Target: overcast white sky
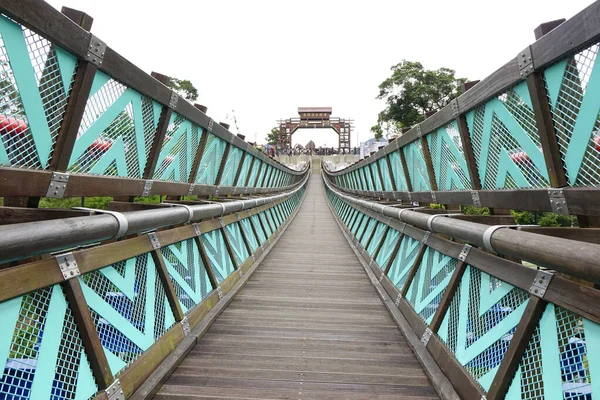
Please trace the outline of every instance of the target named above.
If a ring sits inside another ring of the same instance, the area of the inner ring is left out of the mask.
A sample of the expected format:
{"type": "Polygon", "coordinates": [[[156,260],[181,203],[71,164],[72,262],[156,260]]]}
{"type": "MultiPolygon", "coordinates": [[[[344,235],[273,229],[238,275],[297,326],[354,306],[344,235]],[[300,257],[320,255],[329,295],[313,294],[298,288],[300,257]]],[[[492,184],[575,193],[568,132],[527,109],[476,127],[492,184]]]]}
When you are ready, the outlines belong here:
{"type": "MultiPolygon", "coordinates": [[[[225,121],[226,115],[235,111],[241,133],[253,142],[256,134],[260,144],[278,119],[297,116],[297,106],[332,106],[334,116],[355,119],[355,130],[350,141],[355,145],[357,131],[361,142],[371,137],[369,128],[376,123],[378,112],[385,107],[383,101],[375,99],[379,83],[390,75],[390,67],[404,59],[422,62],[427,69],[446,67],[455,69],[459,78],[482,79],[501,66],[534,40],[533,30],[539,23],[564,17],[569,18],[590,4],[592,0],[454,0],[403,1],[381,0],[358,1],[316,0],[292,1],[244,0],[195,1],[191,0],[49,0],[54,7],[66,6],[84,11],[94,18],[92,32],[125,57],[149,73],[154,71],[192,81],[199,91],[198,103],[208,106],[208,114],[217,121],[225,121]]],[[[295,134],[294,140],[304,144],[312,138],[317,145],[337,146],[337,136],[333,131],[318,129],[295,134]]]]}

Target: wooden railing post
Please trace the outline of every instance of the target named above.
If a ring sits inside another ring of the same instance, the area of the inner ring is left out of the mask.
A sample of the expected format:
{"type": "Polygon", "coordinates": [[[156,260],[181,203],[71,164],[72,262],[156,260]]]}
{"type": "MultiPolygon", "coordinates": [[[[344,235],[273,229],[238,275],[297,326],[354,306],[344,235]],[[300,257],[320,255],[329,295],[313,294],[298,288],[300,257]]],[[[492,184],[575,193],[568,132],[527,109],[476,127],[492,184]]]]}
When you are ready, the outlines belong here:
{"type": "MultiPolygon", "coordinates": [[[[477,166],[469,133],[466,117],[464,113],[460,113],[456,118],[456,120],[467,167],[471,184],[471,190],[478,190],[482,189],[477,167],[477,166]]],[[[462,86],[462,92],[464,93],[480,82],[478,80],[467,82],[462,86]]]]}
{"type": "Polygon", "coordinates": [[[219,287],[219,283],[214,273],[212,265],[206,253],[206,250],[203,243],[202,244],[201,235],[193,237],[197,246],[203,263],[213,290],[215,290],[219,287]]]}
{"type": "Polygon", "coordinates": [[[109,387],[113,383],[114,379],[105,353],[99,337],[89,308],[86,301],[78,278],[74,278],[66,281],[61,284],[64,292],[76,325],[94,377],[99,390],[103,390],[109,387]]]}
{"type": "Polygon", "coordinates": [[[243,151],[234,179],[233,184],[234,187],[238,186],[238,181],[241,174],[242,168],[244,164],[245,160],[246,157],[248,153],[247,151],[243,151]]]}
{"type": "Polygon", "coordinates": [[[431,188],[432,191],[438,191],[437,182],[435,177],[435,173],[429,148],[428,142],[425,135],[420,137],[421,146],[424,158],[426,165],[431,188]]]}
{"type": "Polygon", "coordinates": [[[239,269],[239,264],[235,256],[235,254],[232,246],[228,236],[227,235],[226,230],[223,224],[221,219],[220,218],[221,224],[221,228],[219,228],[223,237],[227,251],[232,261],[234,267],[234,271],[239,269]]]}
{"type": "MultiPolygon", "coordinates": [[[[219,186],[224,172],[225,166],[227,164],[229,155],[231,148],[231,143],[227,142],[223,155],[215,181],[215,186],[219,186]]],[[[225,123],[221,122],[219,124],[228,130],[229,129],[229,125],[225,123]]]]}
{"type": "MultiPolygon", "coordinates": [[[[205,149],[208,138],[210,132],[205,128],[202,134],[192,165],[189,178],[188,179],[188,183],[192,184],[195,183],[196,178],[205,149]]],[[[206,114],[207,112],[207,107],[196,103],[194,105],[197,109],[206,114]]]]}
{"type": "Polygon", "coordinates": [[[183,312],[175,291],[174,287],[167,269],[162,253],[161,249],[156,249],[151,252],[152,258],[156,266],[157,272],[163,288],[176,322],[181,322],[185,316],[183,312]]]}
{"type": "Polygon", "coordinates": [[[413,190],[409,172],[405,156],[403,150],[403,148],[398,148],[398,150],[402,167],[404,173],[405,179],[407,186],[407,190],[408,192],[412,192],[413,190]]]}

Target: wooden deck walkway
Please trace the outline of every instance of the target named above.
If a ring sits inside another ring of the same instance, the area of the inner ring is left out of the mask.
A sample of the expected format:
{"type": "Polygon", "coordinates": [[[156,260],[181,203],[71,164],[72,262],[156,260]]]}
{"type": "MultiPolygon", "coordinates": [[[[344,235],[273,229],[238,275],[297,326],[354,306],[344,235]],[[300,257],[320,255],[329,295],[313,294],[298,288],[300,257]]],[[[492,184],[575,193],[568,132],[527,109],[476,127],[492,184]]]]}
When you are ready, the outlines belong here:
{"type": "Polygon", "coordinates": [[[163,400],[208,399],[438,399],[437,395],[402,335],[392,320],[335,221],[328,207],[320,176],[313,174],[304,203],[295,219],[248,283],[166,382],[154,398],[163,400]]]}

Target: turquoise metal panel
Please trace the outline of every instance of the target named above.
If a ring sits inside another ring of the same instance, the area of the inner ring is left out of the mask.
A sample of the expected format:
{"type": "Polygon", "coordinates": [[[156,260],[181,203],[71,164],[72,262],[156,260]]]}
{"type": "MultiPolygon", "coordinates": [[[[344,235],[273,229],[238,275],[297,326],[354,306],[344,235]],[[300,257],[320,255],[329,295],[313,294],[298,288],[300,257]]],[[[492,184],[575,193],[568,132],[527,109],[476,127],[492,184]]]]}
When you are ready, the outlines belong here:
{"type": "Polygon", "coordinates": [[[419,241],[408,236],[403,236],[402,241],[393,261],[387,276],[388,276],[394,285],[400,290],[401,290],[407,278],[409,270],[415,262],[421,246],[419,241]]]}
{"type": "Polygon", "coordinates": [[[456,120],[448,124],[440,128],[426,136],[434,169],[438,190],[460,190],[471,189],[471,184],[456,120]]]}
{"type": "Polygon", "coordinates": [[[400,233],[394,229],[390,229],[386,235],[381,247],[380,251],[375,260],[377,264],[380,268],[385,268],[390,259],[393,255],[392,253],[395,248],[397,243],[400,238],[400,233]]]}
{"type": "Polygon", "coordinates": [[[256,250],[260,245],[257,238],[256,237],[253,230],[252,229],[250,218],[245,218],[240,221],[241,226],[248,240],[252,252],[256,251],[256,250]]]}
{"type": "Polygon", "coordinates": [[[374,218],[370,218],[364,230],[364,232],[361,232],[356,236],[360,238],[360,242],[363,247],[365,247],[370,237],[374,230],[377,223],[378,222],[374,218]]]}
{"type": "Polygon", "coordinates": [[[239,224],[237,223],[230,224],[225,227],[225,230],[230,242],[233,249],[234,254],[238,263],[238,265],[244,262],[249,256],[244,240],[242,236],[239,224]]]}
{"type": "Polygon", "coordinates": [[[218,229],[202,234],[201,239],[205,249],[206,249],[206,254],[210,262],[217,281],[220,283],[228,277],[234,270],[234,266],[226,247],[224,239],[220,229],[218,229]]]}
{"type": "Polygon", "coordinates": [[[250,165],[254,157],[248,154],[247,154],[244,160],[236,186],[240,186],[241,187],[245,186],[247,178],[250,173],[250,165]]]}
{"type": "Polygon", "coordinates": [[[398,191],[407,191],[408,189],[402,164],[399,152],[400,150],[392,152],[387,156],[390,157],[390,162],[392,169],[392,174],[398,191]]]}
{"type": "Polygon", "coordinates": [[[240,149],[232,145],[229,151],[229,155],[226,163],[225,164],[223,172],[220,183],[221,186],[233,186],[234,182],[235,176],[239,167],[243,151],[240,149]]]}
{"type": "Polygon", "coordinates": [[[374,182],[374,187],[376,191],[382,191],[383,187],[379,174],[378,166],[378,162],[374,162],[369,165],[369,166],[371,170],[374,182]]]}
{"type": "Polygon", "coordinates": [[[183,312],[187,314],[191,310],[203,301],[212,290],[208,274],[194,239],[189,239],[161,248],[162,255],[183,312]]]}
{"type": "Polygon", "coordinates": [[[381,223],[378,223],[374,234],[372,239],[367,248],[367,252],[373,257],[374,253],[379,246],[383,238],[384,233],[386,229],[386,225],[380,222],[381,223]]]}
{"type": "Polygon", "coordinates": [[[267,237],[269,237],[273,234],[274,230],[272,226],[264,212],[260,212],[262,213],[257,214],[258,217],[262,223],[264,228],[267,235],[267,237]]]}
{"type": "Polygon", "coordinates": [[[214,185],[217,177],[227,143],[223,140],[215,136],[211,133],[209,133],[201,160],[199,166],[195,180],[196,183],[201,184],[214,185]]]}
{"type": "Polygon", "coordinates": [[[387,162],[385,157],[378,159],[378,166],[381,172],[381,173],[383,180],[383,190],[386,191],[392,191],[393,189],[390,172],[388,166],[387,162]]]}
{"type": "Polygon", "coordinates": [[[407,165],[412,188],[413,191],[431,191],[431,185],[429,181],[429,178],[424,156],[421,141],[416,140],[403,147],[403,150],[407,165]]]}
{"type": "Polygon", "coordinates": [[[157,166],[153,176],[156,179],[181,182],[188,182],[191,174],[192,165],[194,161],[202,134],[202,129],[197,126],[176,113],[173,113],[169,124],[167,130],[157,162],[157,166]]]}

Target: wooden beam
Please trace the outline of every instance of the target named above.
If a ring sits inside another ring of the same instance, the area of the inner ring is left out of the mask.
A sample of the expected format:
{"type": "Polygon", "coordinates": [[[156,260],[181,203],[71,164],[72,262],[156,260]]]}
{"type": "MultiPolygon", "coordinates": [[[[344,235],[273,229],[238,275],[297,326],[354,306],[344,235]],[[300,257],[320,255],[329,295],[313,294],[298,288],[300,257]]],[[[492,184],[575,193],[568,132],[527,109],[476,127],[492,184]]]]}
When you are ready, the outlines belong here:
{"type": "Polygon", "coordinates": [[[215,186],[219,186],[221,182],[225,167],[228,161],[229,154],[231,150],[231,143],[227,143],[224,152],[220,165],[216,178],[215,182],[215,186]]]}
{"type": "Polygon", "coordinates": [[[435,172],[429,148],[428,142],[424,134],[420,139],[423,153],[427,169],[431,187],[432,192],[438,190],[437,182],[435,176],[435,172]]]}
{"type": "Polygon", "coordinates": [[[228,236],[224,227],[223,225],[220,229],[222,235],[225,243],[226,248],[234,267],[234,270],[237,270],[239,268],[239,264],[235,256],[235,254],[232,246],[228,236]]]}
{"type": "Polygon", "coordinates": [[[61,284],[64,292],[76,325],[94,377],[99,390],[103,390],[110,386],[114,380],[111,370],[99,337],[92,317],[78,278],[74,278],[66,281],[61,284]]]}
{"type": "Polygon", "coordinates": [[[403,171],[405,176],[405,180],[407,185],[407,189],[410,193],[411,192],[413,191],[407,164],[406,159],[404,153],[400,147],[398,150],[400,157],[401,162],[403,171]]]}
{"type": "Polygon", "coordinates": [[[183,312],[176,293],[164,260],[161,249],[156,249],[151,252],[151,255],[156,267],[158,275],[163,287],[167,299],[176,322],[181,322],[185,316],[183,312]]]}
{"type": "Polygon", "coordinates": [[[200,255],[211,284],[213,290],[215,290],[219,287],[219,283],[214,273],[212,265],[210,261],[207,256],[206,250],[203,244],[200,236],[196,236],[194,239],[198,248],[200,255]]]}
{"type": "Polygon", "coordinates": [[[463,152],[464,153],[472,190],[481,190],[481,185],[476,162],[466,120],[465,114],[460,114],[456,119],[457,125],[461,140],[463,152]]]}
{"type": "Polygon", "coordinates": [[[547,303],[539,297],[534,296],[530,296],[529,301],[517,326],[509,345],[487,394],[486,399],[491,400],[500,400],[504,399],[529,343],[540,318],[545,309],[547,303]]]}
{"type": "Polygon", "coordinates": [[[246,151],[242,151],[242,155],[234,178],[233,185],[234,187],[238,186],[238,181],[242,170],[243,164],[244,166],[245,159],[248,153],[246,151]]]}
{"type": "Polygon", "coordinates": [[[401,292],[402,298],[406,297],[406,295],[420,265],[426,249],[427,249],[427,244],[422,244],[418,254],[412,266],[407,275],[407,278],[402,288],[401,292]]]}
{"type": "Polygon", "coordinates": [[[438,307],[430,324],[430,328],[433,333],[438,331],[449,307],[451,303],[455,293],[459,286],[467,266],[466,262],[459,261],[454,271],[438,307]]]}
{"type": "Polygon", "coordinates": [[[248,187],[250,178],[252,174],[253,167],[256,159],[256,157],[252,157],[252,159],[249,166],[248,173],[243,186],[246,187],[248,187]]]}

